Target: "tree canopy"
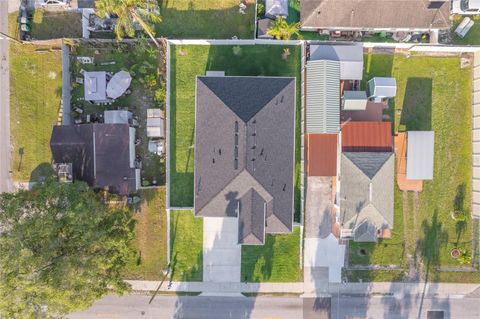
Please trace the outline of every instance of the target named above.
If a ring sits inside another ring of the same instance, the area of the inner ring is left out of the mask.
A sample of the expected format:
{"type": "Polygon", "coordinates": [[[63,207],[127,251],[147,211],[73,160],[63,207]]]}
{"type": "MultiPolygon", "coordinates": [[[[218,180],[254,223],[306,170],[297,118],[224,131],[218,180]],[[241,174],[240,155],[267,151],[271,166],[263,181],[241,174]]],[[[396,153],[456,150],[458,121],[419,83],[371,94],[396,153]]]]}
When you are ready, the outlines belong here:
{"type": "Polygon", "coordinates": [[[115,26],[115,32],[117,39],[121,40],[124,36],[133,37],[135,36],[135,23],[138,23],[143,30],[147,33],[156,45],[158,48],[159,45],[155,38],[154,23],[158,23],[161,22],[161,17],[157,10],[158,8],[158,4],[156,0],[98,0],[96,3],[96,12],[100,17],[104,18],[108,15],[115,15],[118,19],[115,26]]]}
{"type": "Polygon", "coordinates": [[[34,187],[32,191],[20,191],[16,193],[4,193],[0,195],[0,317],[15,318],[57,318],[74,311],[87,308],[95,301],[108,292],[112,291],[120,294],[130,289],[122,279],[122,271],[127,261],[133,254],[130,242],[133,236],[133,221],[127,209],[108,209],[100,200],[99,196],[84,183],[78,182],[72,184],[60,183],[53,179],[34,187]]]}
{"type": "Polygon", "coordinates": [[[284,17],[277,16],[275,20],[267,31],[267,34],[273,37],[278,40],[290,40],[293,35],[298,39],[302,39],[299,29],[300,23],[293,23],[289,24],[284,17]]]}

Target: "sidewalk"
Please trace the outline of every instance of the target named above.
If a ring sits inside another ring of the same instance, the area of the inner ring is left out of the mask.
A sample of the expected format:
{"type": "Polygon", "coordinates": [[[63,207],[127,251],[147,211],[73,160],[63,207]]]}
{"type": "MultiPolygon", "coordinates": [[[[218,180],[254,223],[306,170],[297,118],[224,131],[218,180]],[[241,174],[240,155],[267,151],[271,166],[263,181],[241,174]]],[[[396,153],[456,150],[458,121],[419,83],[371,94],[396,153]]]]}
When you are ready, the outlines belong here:
{"type": "MultiPolygon", "coordinates": [[[[374,283],[350,283],[346,284],[338,283],[332,283],[326,284],[322,287],[317,287],[317,294],[367,295],[372,294],[401,296],[404,295],[421,295],[425,294],[425,297],[451,297],[466,296],[480,293],[480,284],[435,283],[403,283],[376,282],[374,283]]],[[[199,292],[220,294],[243,293],[304,293],[304,282],[284,283],[225,283],[203,282],[172,282],[171,288],[168,290],[168,281],[164,283],[159,291],[199,292]]],[[[155,291],[160,283],[159,281],[143,281],[127,280],[134,291],[155,291]]]]}
{"type": "MultiPolygon", "coordinates": [[[[168,281],[165,281],[159,291],[173,291],[215,293],[238,293],[242,292],[249,293],[303,293],[304,287],[303,282],[287,283],[258,283],[218,282],[172,282],[170,290],[168,287],[168,281]]],[[[160,281],[144,281],[126,280],[132,287],[133,291],[155,291],[160,283],[160,281]]]]}

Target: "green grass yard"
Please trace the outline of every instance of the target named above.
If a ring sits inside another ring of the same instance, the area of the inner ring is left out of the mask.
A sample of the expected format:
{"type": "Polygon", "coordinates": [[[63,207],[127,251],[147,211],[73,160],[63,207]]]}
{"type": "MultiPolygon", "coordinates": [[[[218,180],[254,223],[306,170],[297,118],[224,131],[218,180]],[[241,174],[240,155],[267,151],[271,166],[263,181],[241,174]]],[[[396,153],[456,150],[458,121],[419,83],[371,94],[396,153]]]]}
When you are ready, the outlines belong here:
{"type": "MultiPolygon", "coordinates": [[[[367,55],[365,61],[365,81],[374,76],[394,76],[397,81],[397,96],[390,104],[390,113],[394,118],[395,130],[435,130],[435,142],[434,175],[433,181],[425,181],[423,191],[417,195],[409,192],[405,195],[397,189],[395,193],[395,225],[392,243],[387,240],[373,245],[353,244],[354,249],[350,253],[351,262],[356,264],[405,265],[404,259],[407,254],[421,256],[425,269],[431,269],[429,280],[438,280],[447,281],[457,275],[447,272],[432,271],[434,268],[443,266],[462,267],[459,263],[450,257],[451,248],[457,247],[472,252],[472,220],[463,224],[455,222],[449,215],[455,210],[470,211],[471,191],[471,68],[460,69],[460,59],[418,56],[406,57],[399,55],[367,55]],[[386,252],[384,245],[398,244],[402,236],[398,231],[397,222],[400,208],[405,215],[404,232],[405,250],[402,258],[393,252],[401,253],[400,247],[386,252]],[[369,253],[364,257],[357,256],[356,252],[362,246],[369,253]]],[[[383,277],[370,274],[372,278],[383,277]]],[[[472,273],[461,273],[468,277],[472,273]]]]}
{"type": "Polygon", "coordinates": [[[226,45],[210,46],[194,45],[182,46],[172,45],[171,50],[170,114],[170,157],[170,206],[175,207],[193,207],[194,137],[195,81],[196,75],[205,75],[206,70],[224,70],[226,75],[296,76],[297,80],[296,142],[295,191],[295,205],[296,219],[299,219],[300,205],[300,95],[300,72],[301,46],[265,45],[252,45],[236,46],[226,45]],[[287,48],[291,54],[286,58],[282,57],[287,48]]]}
{"type": "Polygon", "coordinates": [[[49,145],[52,129],[52,125],[57,124],[61,97],[62,74],[61,53],[59,48],[43,47],[31,45],[21,45],[12,43],[10,47],[10,88],[11,92],[10,101],[10,116],[12,152],[12,169],[14,181],[36,181],[43,176],[47,176],[52,173],[51,164],[51,154],[49,145]]]}
{"type": "Polygon", "coordinates": [[[73,11],[60,11],[58,12],[46,11],[42,9],[35,9],[33,16],[31,35],[33,39],[39,40],[43,40],[61,38],[82,38],[82,22],[81,13],[73,11]]]}
{"type": "Polygon", "coordinates": [[[303,280],[303,273],[300,267],[300,227],[294,227],[292,234],[267,234],[265,244],[261,245],[242,246],[241,281],[256,282],[295,282],[303,280]]]}
{"type": "Polygon", "coordinates": [[[163,0],[159,0],[162,22],[156,25],[156,32],[157,36],[164,36],[169,38],[186,39],[229,39],[235,36],[241,39],[253,39],[255,26],[255,1],[251,0],[246,1],[247,5],[246,14],[239,14],[239,0],[177,0],[173,1],[163,0]]]}
{"type": "Polygon", "coordinates": [[[202,281],[203,273],[203,218],[195,218],[192,211],[187,210],[183,211],[170,211],[170,235],[171,257],[171,277],[173,281],[202,281]]]}
{"type": "Polygon", "coordinates": [[[135,230],[135,236],[133,240],[133,244],[136,251],[136,254],[129,263],[126,268],[125,279],[148,280],[160,280],[163,278],[162,271],[167,264],[167,221],[165,201],[165,187],[155,189],[141,190],[139,194],[143,201],[139,204],[133,217],[136,221],[135,230]]]}

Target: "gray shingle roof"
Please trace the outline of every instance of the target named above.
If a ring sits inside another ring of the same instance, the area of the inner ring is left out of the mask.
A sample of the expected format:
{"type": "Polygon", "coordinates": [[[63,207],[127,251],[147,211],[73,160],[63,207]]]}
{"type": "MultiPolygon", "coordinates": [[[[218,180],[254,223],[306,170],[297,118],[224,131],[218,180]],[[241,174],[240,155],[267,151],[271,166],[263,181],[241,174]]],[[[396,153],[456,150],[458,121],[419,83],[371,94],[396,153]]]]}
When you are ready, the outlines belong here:
{"type": "Polygon", "coordinates": [[[259,239],[258,223],[265,226],[265,232],[290,232],[292,228],[295,115],[295,79],[276,77],[198,77],[196,93],[195,167],[195,212],[196,216],[236,217],[241,206],[239,219],[240,235],[239,242],[252,243],[259,239]],[[248,200],[247,193],[252,191],[254,200],[248,200]],[[246,208],[246,202],[252,207],[246,208]]]}
{"type": "Polygon", "coordinates": [[[91,186],[95,188],[101,188],[108,187],[111,192],[118,193],[124,195],[136,192],[136,179],[135,168],[131,167],[130,152],[130,134],[134,134],[128,124],[80,124],[82,125],[54,126],[50,142],[50,145],[53,157],[55,163],[72,163],[74,179],[85,181],[91,186]]]}
{"type": "Polygon", "coordinates": [[[341,183],[340,192],[340,223],[343,229],[355,229],[365,220],[374,225],[378,229],[393,228],[393,215],[394,159],[394,155],[390,152],[363,152],[353,153],[343,152],[341,158],[341,164],[340,179],[341,183]]]}
{"type": "Polygon", "coordinates": [[[354,240],[358,242],[375,242],[377,239],[377,229],[375,225],[371,223],[367,220],[365,220],[355,229],[354,234],[354,240]]]}
{"type": "Polygon", "coordinates": [[[265,211],[265,206],[266,200],[252,188],[240,199],[239,208],[239,235],[238,241],[242,244],[264,244],[265,224],[265,214],[260,213],[265,211]]]}
{"type": "Polygon", "coordinates": [[[340,129],[340,65],[339,61],[320,60],[308,61],[306,73],[307,78],[306,85],[306,129],[307,133],[338,133],[340,129]]]}
{"type": "Polygon", "coordinates": [[[340,28],[354,30],[362,30],[374,28],[379,29],[421,29],[426,30],[434,28],[447,29],[450,27],[450,6],[449,1],[405,0],[302,0],[301,5],[301,27],[305,29],[316,29],[321,28],[332,29],[336,29],[340,28]]]}

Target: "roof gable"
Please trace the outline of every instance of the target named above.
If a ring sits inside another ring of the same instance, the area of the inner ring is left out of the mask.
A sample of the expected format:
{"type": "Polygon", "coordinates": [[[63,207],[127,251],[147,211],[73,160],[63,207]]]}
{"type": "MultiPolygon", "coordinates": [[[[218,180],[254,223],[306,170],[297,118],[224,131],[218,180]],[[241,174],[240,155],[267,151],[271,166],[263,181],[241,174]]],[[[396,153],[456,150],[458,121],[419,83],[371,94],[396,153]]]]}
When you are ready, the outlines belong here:
{"type": "Polygon", "coordinates": [[[202,82],[228,107],[246,123],[270,101],[287,85],[293,80],[290,78],[276,78],[274,82],[270,78],[264,77],[197,77],[202,82]]]}
{"type": "Polygon", "coordinates": [[[343,154],[371,180],[374,178],[378,171],[382,168],[385,163],[393,154],[389,152],[344,152],[343,154]]]}
{"type": "MultiPolygon", "coordinates": [[[[238,242],[247,241],[254,227],[246,225],[253,220],[257,223],[264,224],[265,214],[274,215],[279,223],[275,223],[266,231],[283,232],[292,228],[293,204],[294,139],[295,129],[295,78],[260,77],[198,77],[196,93],[195,156],[195,215],[200,216],[223,217],[240,217],[244,223],[238,242]],[[251,99],[256,93],[264,91],[262,86],[267,86],[269,99],[251,99]],[[229,86],[233,87],[231,96],[224,92],[230,92],[229,86]],[[252,201],[251,197],[258,200],[257,194],[262,200],[252,201]],[[278,90],[273,95],[272,87],[278,90]],[[242,101],[233,101],[235,96],[242,101]],[[239,203],[243,209],[238,210],[239,203]],[[258,219],[261,214],[263,221],[258,219]],[[250,88],[254,93],[250,94],[250,88]],[[246,203],[257,203],[252,205],[246,203]]],[[[259,237],[258,232],[254,230],[254,236],[259,237]]]]}

